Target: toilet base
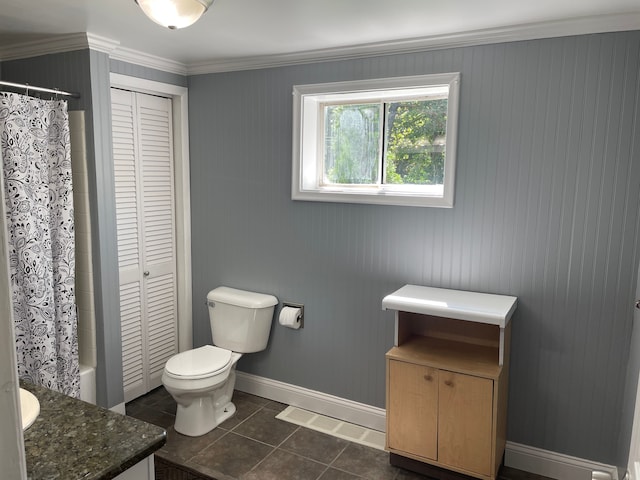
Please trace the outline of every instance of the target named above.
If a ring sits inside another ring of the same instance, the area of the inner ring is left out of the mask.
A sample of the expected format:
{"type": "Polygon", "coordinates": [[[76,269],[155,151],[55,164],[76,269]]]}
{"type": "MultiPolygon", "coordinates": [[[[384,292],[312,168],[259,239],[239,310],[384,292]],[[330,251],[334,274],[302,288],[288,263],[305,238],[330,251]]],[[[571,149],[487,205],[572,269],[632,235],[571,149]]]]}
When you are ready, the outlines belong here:
{"type": "Polygon", "coordinates": [[[234,415],[236,411],[236,406],[230,401],[218,409],[214,408],[213,398],[209,397],[204,397],[186,407],[178,404],[177,407],[174,430],[183,435],[194,437],[201,436],[209,432],[222,423],[234,415]],[[190,411],[191,408],[199,410],[198,415],[192,415],[190,411]]]}
{"type": "Polygon", "coordinates": [[[221,412],[218,413],[217,418],[218,418],[220,423],[222,423],[233,416],[235,414],[236,410],[236,406],[232,402],[228,402],[221,411],[221,412]]]}
{"type": "Polygon", "coordinates": [[[210,431],[235,414],[237,407],[231,402],[235,386],[236,374],[236,363],[242,355],[233,351],[229,370],[220,373],[221,382],[217,384],[213,383],[214,387],[202,386],[198,390],[197,385],[189,384],[194,390],[186,390],[172,380],[163,375],[163,383],[168,392],[172,395],[177,405],[174,430],[183,435],[194,437],[202,436],[210,431]]]}

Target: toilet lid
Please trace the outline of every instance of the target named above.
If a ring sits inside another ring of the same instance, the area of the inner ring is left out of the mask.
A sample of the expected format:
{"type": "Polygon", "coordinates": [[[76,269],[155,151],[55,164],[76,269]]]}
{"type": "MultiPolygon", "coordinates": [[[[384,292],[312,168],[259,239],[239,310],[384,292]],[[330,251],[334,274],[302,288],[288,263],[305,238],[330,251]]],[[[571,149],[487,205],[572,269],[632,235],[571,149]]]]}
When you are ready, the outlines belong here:
{"type": "Polygon", "coordinates": [[[173,376],[185,378],[203,378],[214,374],[223,369],[230,363],[232,351],[205,344],[205,346],[183,352],[173,356],[167,362],[165,368],[167,373],[173,376]]]}

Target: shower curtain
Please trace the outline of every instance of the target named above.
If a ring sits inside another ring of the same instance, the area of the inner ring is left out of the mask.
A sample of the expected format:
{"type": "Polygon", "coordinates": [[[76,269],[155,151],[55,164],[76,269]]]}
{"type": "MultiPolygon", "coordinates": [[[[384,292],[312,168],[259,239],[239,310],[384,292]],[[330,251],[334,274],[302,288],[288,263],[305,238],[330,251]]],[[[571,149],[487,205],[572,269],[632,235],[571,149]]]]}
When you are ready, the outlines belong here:
{"type": "Polygon", "coordinates": [[[75,259],[72,178],[67,107],[66,101],[40,99],[14,93],[0,92],[0,151],[3,167],[9,257],[18,369],[19,378],[75,397],[79,397],[79,370],[76,308],[75,303],[75,259]]]}

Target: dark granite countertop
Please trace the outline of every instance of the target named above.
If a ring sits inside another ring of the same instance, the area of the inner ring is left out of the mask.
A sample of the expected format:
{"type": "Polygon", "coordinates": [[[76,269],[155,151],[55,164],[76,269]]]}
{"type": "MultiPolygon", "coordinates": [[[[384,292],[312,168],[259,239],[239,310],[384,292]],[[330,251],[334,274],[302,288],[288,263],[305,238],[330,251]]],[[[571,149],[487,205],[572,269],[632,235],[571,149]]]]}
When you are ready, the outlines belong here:
{"type": "Polygon", "coordinates": [[[80,480],[110,480],[155,452],[166,442],[166,431],[160,427],[126,416],[111,411],[26,382],[20,382],[20,386],[34,394],[40,402],[40,413],[36,420],[24,433],[27,474],[29,480],[80,480]]]}

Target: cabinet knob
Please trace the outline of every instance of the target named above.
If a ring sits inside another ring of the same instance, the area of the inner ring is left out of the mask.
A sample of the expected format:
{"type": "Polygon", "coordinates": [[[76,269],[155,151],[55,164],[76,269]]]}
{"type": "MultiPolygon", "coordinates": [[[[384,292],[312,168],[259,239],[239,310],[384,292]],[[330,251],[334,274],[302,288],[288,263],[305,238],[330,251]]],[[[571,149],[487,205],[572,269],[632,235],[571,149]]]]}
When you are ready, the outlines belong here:
{"type": "Polygon", "coordinates": [[[454,385],[453,381],[449,380],[446,380],[445,382],[444,380],[444,384],[449,387],[453,387],[454,385]]]}
{"type": "Polygon", "coordinates": [[[143,274],[144,277],[148,277],[150,274],[150,272],[148,271],[144,271],[143,274]]]}
{"type": "Polygon", "coordinates": [[[429,382],[430,382],[434,379],[433,378],[431,375],[425,374],[424,377],[425,380],[429,382]]]}

